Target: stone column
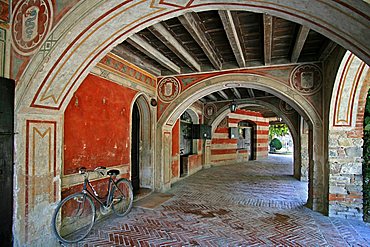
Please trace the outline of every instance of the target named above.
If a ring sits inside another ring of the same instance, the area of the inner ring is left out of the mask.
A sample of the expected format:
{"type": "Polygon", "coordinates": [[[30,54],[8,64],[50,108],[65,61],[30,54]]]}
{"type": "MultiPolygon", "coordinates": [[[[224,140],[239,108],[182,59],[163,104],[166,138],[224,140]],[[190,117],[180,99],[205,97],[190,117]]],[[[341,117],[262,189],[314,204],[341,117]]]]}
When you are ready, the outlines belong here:
{"type": "Polygon", "coordinates": [[[53,212],[56,205],[60,200],[60,189],[61,185],[60,178],[62,163],[62,147],[63,125],[63,118],[61,115],[57,116],[37,115],[37,116],[25,114],[18,114],[16,120],[16,127],[15,174],[14,203],[15,219],[13,228],[14,240],[14,246],[45,246],[56,245],[56,238],[52,235],[51,226],[51,221],[53,212]]]}

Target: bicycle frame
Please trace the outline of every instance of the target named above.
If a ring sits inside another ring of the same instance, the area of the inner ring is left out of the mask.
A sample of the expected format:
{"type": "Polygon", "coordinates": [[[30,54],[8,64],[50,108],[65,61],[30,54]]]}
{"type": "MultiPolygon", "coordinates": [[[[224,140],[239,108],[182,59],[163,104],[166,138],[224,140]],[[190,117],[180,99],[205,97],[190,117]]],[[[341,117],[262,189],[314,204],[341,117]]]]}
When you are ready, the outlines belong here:
{"type": "MultiPolygon", "coordinates": [[[[106,196],[104,197],[100,197],[94,188],[91,184],[88,178],[88,174],[86,175],[84,175],[84,181],[82,193],[87,194],[88,194],[97,201],[100,205],[101,206],[106,207],[110,207],[113,201],[112,199],[113,197],[112,190],[113,192],[113,186],[114,186],[119,190],[120,190],[117,186],[116,182],[113,180],[111,176],[109,177],[108,188],[108,192],[106,196]],[[105,198],[106,198],[106,201],[105,202],[101,200],[105,198]],[[90,190],[87,188],[90,187],[90,190]],[[93,192],[89,191],[92,190],[93,192]]],[[[123,192],[121,191],[120,191],[121,193],[123,192]]]]}

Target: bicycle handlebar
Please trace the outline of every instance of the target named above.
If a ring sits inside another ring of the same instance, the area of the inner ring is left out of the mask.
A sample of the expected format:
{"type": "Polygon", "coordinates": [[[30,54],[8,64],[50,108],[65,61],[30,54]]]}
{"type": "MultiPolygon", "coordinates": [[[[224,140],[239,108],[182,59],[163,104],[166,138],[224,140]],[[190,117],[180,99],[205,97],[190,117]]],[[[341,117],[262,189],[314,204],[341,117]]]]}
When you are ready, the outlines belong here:
{"type": "Polygon", "coordinates": [[[88,173],[89,172],[97,172],[101,174],[102,175],[104,175],[104,172],[100,170],[106,170],[106,167],[100,166],[98,167],[97,167],[93,170],[88,170],[84,167],[80,167],[79,170],[79,174],[83,175],[84,174],[88,173]]]}

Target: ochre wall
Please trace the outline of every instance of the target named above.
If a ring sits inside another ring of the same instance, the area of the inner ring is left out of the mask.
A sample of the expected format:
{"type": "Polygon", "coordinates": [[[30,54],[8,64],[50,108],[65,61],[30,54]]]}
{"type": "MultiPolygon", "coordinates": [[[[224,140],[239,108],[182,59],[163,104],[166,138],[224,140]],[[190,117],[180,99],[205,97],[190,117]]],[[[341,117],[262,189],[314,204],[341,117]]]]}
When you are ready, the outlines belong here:
{"type": "Polygon", "coordinates": [[[93,75],[89,75],[84,81],[74,95],[65,112],[64,127],[64,175],[75,173],[79,167],[94,168],[97,166],[112,166],[129,165],[130,161],[130,137],[131,105],[134,97],[137,92],[133,90],[93,75]]]}

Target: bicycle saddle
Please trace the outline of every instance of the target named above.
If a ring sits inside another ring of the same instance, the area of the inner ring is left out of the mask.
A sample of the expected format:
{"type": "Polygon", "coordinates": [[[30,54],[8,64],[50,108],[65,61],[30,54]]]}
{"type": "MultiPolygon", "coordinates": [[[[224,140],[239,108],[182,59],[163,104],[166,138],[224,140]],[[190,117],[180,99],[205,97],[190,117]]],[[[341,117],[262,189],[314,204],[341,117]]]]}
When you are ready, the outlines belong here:
{"type": "Polygon", "coordinates": [[[118,175],[120,173],[119,170],[113,169],[112,170],[108,170],[107,175],[118,175]]]}

